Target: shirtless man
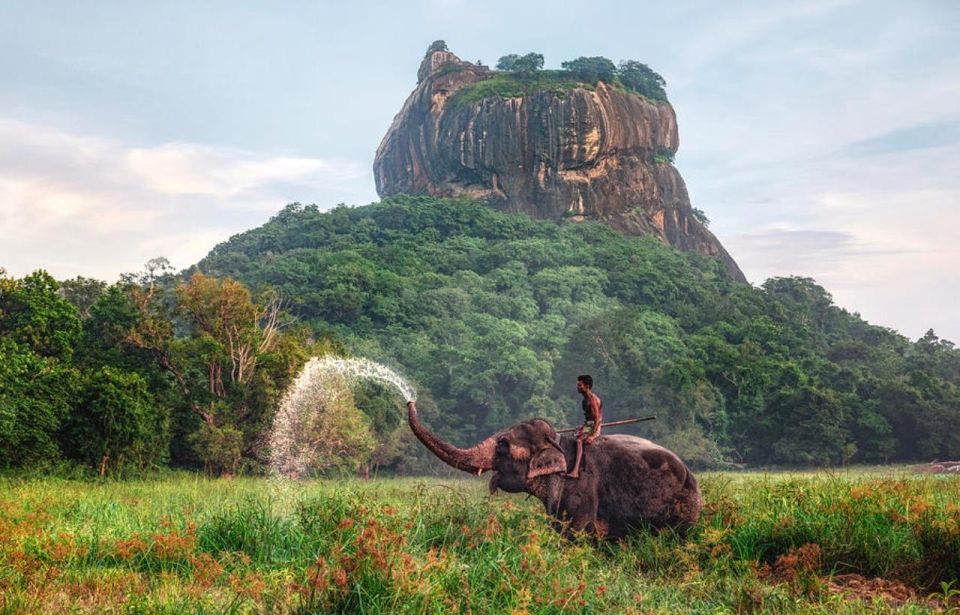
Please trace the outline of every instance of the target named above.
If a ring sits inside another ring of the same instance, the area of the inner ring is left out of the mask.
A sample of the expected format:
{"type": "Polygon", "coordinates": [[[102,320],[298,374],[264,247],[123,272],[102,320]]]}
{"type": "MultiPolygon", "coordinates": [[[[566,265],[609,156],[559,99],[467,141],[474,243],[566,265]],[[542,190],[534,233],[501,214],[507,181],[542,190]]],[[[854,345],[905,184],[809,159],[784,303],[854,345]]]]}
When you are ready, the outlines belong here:
{"type": "Polygon", "coordinates": [[[582,407],[584,414],[584,424],[576,431],[577,445],[577,452],[573,471],[565,475],[570,478],[578,478],[584,444],[589,445],[600,435],[602,419],[602,401],[592,390],[593,381],[591,375],[580,375],[577,379],[577,391],[583,396],[582,407]],[[589,433],[587,433],[588,424],[592,424],[589,433]]]}

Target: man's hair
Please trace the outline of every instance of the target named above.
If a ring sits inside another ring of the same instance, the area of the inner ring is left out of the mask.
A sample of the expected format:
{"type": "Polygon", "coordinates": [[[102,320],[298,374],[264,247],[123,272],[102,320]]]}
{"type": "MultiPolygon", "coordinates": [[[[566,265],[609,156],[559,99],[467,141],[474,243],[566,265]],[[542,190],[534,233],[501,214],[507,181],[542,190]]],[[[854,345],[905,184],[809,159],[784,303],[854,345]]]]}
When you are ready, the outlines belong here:
{"type": "Polygon", "coordinates": [[[589,375],[579,375],[577,378],[578,381],[582,381],[583,382],[590,388],[592,388],[593,384],[593,380],[591,376],[589,375]]]}

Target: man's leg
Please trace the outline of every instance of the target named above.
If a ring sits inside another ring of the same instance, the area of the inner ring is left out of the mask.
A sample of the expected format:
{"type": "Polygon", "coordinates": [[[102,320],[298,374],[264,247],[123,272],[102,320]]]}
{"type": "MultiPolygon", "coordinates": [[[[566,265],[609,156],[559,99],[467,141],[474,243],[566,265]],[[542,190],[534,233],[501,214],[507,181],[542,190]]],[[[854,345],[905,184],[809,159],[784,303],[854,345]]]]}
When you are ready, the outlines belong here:
{"type": "Polygon", "coordinates": [[[579,469],[582,457],[583,447],[583,441],[581,438],[577,438],[577,450],[575,462],[573,470],[564,476],[571,478],[579,478],[579,469]]]}

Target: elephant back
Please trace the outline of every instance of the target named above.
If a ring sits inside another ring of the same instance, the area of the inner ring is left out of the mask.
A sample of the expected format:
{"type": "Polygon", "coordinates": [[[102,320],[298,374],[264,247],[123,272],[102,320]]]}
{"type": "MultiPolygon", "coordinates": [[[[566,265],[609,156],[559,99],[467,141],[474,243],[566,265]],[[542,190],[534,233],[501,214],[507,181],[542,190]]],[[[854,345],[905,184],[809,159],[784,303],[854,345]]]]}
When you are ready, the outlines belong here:
{"type": "Polygon", "coordinates": [[[605,492],[599,501],[608,503],[607,516],[619,517],[628,525],[647,524],[659,527],[670,526],[680,529],[691,526],[698,520],[702,502],[701,494],[696,479],[683,461],[672,451],[649,440],[634,436],[617,434],[601,437],[602,449],[597,449],[594,454],[602,467],[601,491],[605,492]]]}

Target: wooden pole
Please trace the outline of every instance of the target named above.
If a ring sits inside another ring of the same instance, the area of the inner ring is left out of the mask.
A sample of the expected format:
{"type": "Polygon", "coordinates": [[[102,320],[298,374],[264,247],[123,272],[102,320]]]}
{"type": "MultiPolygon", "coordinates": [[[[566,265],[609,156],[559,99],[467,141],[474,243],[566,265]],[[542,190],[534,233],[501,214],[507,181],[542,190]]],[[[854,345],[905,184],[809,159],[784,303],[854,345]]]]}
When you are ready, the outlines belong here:
{"type": "MultiPolygon", "coordinates": [[[[601,424],[601,428],[617,426],[636,423],[655,419],[655,416],[647,416],[649,417],[634,418],[610,422],[601,424]]],[[[571,433],[577,431],[579,427],[574,428],[569,428],[558,430],[557,433],[571,433]]]]}

